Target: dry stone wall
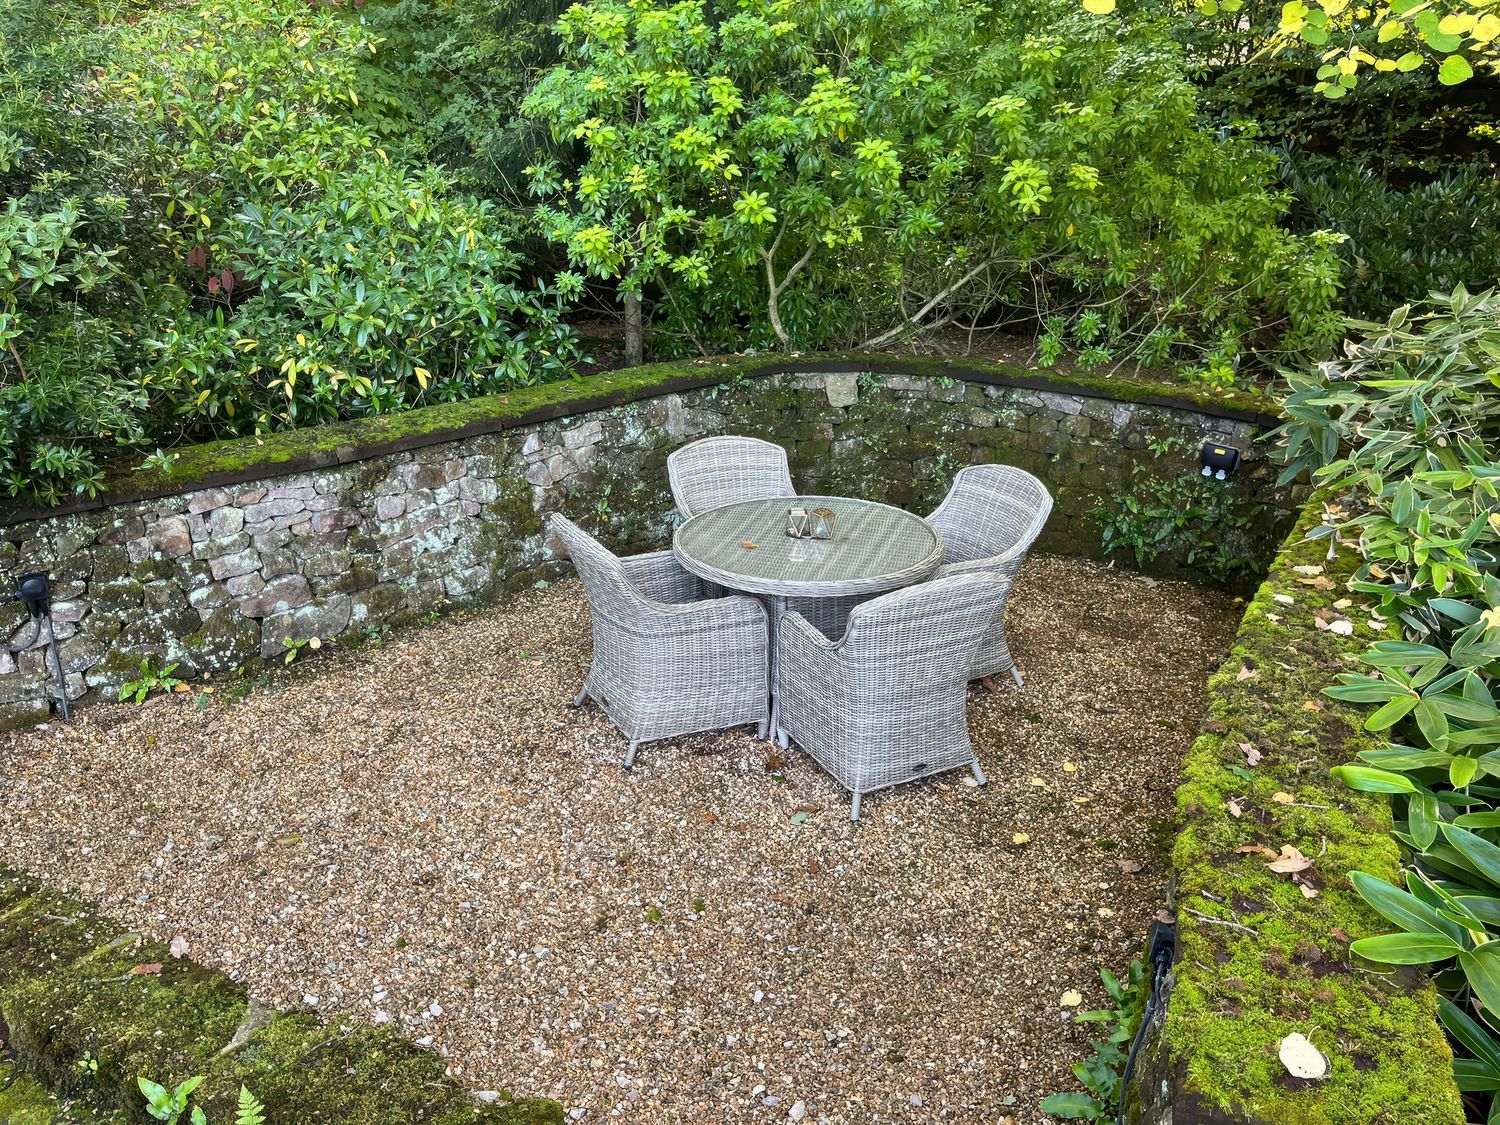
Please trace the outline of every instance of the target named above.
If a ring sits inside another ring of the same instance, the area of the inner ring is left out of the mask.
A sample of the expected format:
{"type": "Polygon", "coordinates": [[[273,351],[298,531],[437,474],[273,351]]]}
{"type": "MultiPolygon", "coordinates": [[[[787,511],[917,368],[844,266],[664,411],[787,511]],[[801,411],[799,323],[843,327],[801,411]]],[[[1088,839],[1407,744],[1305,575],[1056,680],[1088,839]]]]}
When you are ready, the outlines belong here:
{"type": "MultiPolygon", "coordinates": [[[[1100,530],[1090,512],[1141,464],[1162,472],[1194,471],[1188,455],[1160,463],[1147,447],[1163,439],[1230,441],[1250,453],[1254,423],[1185,406],[1149,405],[1069,392],[937,376],[836,371],[748,377],[543,420],[516,416],[494,431],[456,437],[433,431],[415,448],[366,455],[355,445],[340,445],[339,463],[301,471],[263,465],[264,476],[72,513],[11,520],[0,534],[0,590],[28,571],[46,571],[53,580],[53,612],[68,696],[113,696],[147,659],[158,667],[177,662],[182,678],[219,677],[283,653],[289,640],[359,637],[458,603],[497,597],[546,575],[555,560],[542,531],[546,512],[566,511],[622,551],[653,549],[669,542],[673,516],[664,463],[670,450],[697,437],[728,432],[762,436],[788,447],[799,491],[860,495],[927,512],[963,465],[994,460],[1026,467],[1046,481],[1057,502],[1038,549],[1097,556],[1100,530]]],[[[0,650],[0,729],[46,719],[55,691],[40,648],[13,654],[0,650]]],[[[1243,550],[1269,556],[1291,511],[1291,498],[1276,493],[1271,468],[1253,460],[1231,484],[1258,513],[1243,550]]],[[[0,608],[0,632],[19,645],[30,631],[20,606],[0,608]]]]}

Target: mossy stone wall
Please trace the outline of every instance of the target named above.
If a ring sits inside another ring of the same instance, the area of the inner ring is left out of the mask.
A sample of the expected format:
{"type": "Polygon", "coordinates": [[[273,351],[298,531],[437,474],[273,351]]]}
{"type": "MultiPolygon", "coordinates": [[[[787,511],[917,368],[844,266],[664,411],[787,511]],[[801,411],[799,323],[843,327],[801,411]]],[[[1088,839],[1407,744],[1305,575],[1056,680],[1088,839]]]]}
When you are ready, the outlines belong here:
{"type": "Polygon", "coordinates": [[[218,972],[172,956],[164,945],[124,931],[78,902],[0,867],[0,1031],[26,1084],[14,1096],[16,1120],[45,1108],[41,1087],[72,1105],[65,1120],[130,1123],[151,1121],[136,1082],[142,1076],[170,1087],[195,1075],[206,1076],[193,1098],[213,1122],[232,1121],[240,1085],[248,1087],[266,1107],[269,1122],[303,1125],[561,1125],[564,1110],[553,1101],[497,1098],[483,1105],[446,1074],[444,1060],[393,1031],[342,1019],[323,1023],[313,1016],[254,1010],[242,988],[218,972]]]}
{"type": "MultiPolygon", "coordinates": [[[[1046,482],[1057,503],[1037,547],[1066,554],[1099,555],[1100,537],[1093,510],[1142,470],[1157,474],[1195,472],[1194,451],[1204,441],[1232,442],[1252,458],[1226,487],[1241,499],[1247,523],[1233,533],[1244,556],[1264,559],[1290,515],[1287,499],[1252,446],[1258,418],[1242,401],[1171,399],[1158,384],[1052,382],[1037,374],[946,367],[876,374],[810,359],[811,370],[753,370],[745,361],[643,369],[359,423],[348,423],[191,449],[170,474],[134,473],[109,503],[80,502],[54,514],[14,512],[0,536],[0,576],[49,571],[54,584],[54,616],[69,697],[100,690],[108,697],[147,660],[186,679],[217,676],[283,653],[288,641],[354,637],[458,603],[494,598],[547,572],[553,556],[541,527],[546,512],[565,511],[623,551],[654,549],[669,542],[674,512],[664,469],[670,450],[706,434],[747,433],[781,443],[790,451],[796,483],[803,491],[858,495],[925,512],[937,504],[959,467],[992,460],[1027,468],[1046,482]],[[1170,437],[1182,447],[1172,457],[1159,458],[1150,447],[1170,437]]],[[[50,713],[52,680],[40,649],[13,656],[0,650],[0,728],[40,721],[50,713]]],[[[0,630],[18,644],[28,631],[19,605],[0,606],[0,630]]]]}
{"type": "Polygon", "coordinates": [[[1396,881],[1400,860],[1387,799],[1346,789],[1328,771],[1382,742],[1363,728],[1364,711],[1319,694],[1372,642],[1386,636],[1390,623],[1374,621],[1344,587],[1359,561],[1353,544],[1343,544],[1328,558],[1329,539],[1306,536],[1323,521],[1323,502],[1315,498],[1306,508],[1247,609],[1231,651],[1210,682],[1210,704],[1200,736],[1188,753],[1177,798],[1179,832],[1172,856],[1179,949],[1164,1024],[1154,1033],[1126,1105],[1135,1125],[1462,1125],[1465,1119],[1451,1070],[1452,1054],[1436,1019],[1436,990],[1419,970],[1386,973],[1350,954],[1349,943],[1390,928],[1354,891],[1347,876],[1358,869],[1396,881]],[[1290,1077],[1278,1057],[1278,1043],[1294,1031],[1306,1036],[1330,1059],[1328,1078],[1314,1083],[1290,1077]],[[1270,858],[1290,845],[1315,862],[1297,881],[1269,869],[1270,858]]]}

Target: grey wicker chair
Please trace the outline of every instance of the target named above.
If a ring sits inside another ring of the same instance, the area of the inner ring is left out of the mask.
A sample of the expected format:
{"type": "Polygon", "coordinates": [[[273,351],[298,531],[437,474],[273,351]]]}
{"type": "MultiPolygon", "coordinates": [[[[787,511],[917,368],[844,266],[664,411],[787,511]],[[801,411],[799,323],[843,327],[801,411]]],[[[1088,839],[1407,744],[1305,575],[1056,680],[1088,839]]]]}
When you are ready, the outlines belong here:
{"type": "Polygon", "coordinates": [[[859,604],[850,614],[847,633],[838,641],[829,640],[799,613],[786,614],[778,630],[780,737],[790,736],[852,793],[851,820],[858,820],[862,797],[869,792],[967,765],[980,785],[986,782],[969,738],[966,711],[968,670],[1003,595],[997,575],[981,571],[918,584],[859,604]]]}
{"type": "Polygon", "coordinates": [[[1009,650],[1005,630],[1005,602],[1027,552],[1044,525],[1053,505],[1048,489],[1034,475],[1010,466],[988,464],[968,467],[958,473],[945,500],[927,519],[940,534],[945,558],[930,580],[979,571],[995,573],[1002,582],[999,607],[977,654],[969,679],[979,679],[1008,671],[1020,689],[1025,685],[1009,650]]]}
{"type": "Polygon", "coordinates": [[[701,601],[701,580],[681,568],[669,550],[621,559],[565,517],[553,515],[550,526],[566,547],[584,584],[592,618],[594,650],[592,664],[574,706],[594,698],[630,741],[623,768],[632,768],[639,743],[754,722],[763,738],[769,723],[769,627],[766,611],[757,599],[743,595],[701,601]]]}
{"type": "Polygon", "coordinates": [[[673,452],[668,458],[668,478],[673,498],[684,520],[706,511],[743,501],[796,496],[783,447],[759,439],[740,436],[721,436],[697,440],[673,452]]]}

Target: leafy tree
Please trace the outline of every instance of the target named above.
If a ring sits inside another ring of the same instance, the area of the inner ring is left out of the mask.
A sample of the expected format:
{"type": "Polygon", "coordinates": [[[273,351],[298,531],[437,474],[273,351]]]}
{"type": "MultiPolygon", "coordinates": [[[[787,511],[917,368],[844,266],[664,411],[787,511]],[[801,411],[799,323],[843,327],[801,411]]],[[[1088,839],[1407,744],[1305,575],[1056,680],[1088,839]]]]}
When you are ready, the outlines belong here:
{"type": "Polygon", "coordinates": [[[1330,310],[1338,267],[1323,236],[1289,237],[1278,227],[1285,201],[1270,186],[1273,164],[1246,142],[1221,140],[1201,127],[1180,52],[1159,29],[1107,29],[1063,2],[989,10],[948,0],[897,0],[873,16],[846,0],[746,0],[720,20],[696,0],[663,5],[597,0],[570,8],[559,24],[564,60],[540,81],[523,108],[584,149],[576,176],[544,160],[533,169],[542,222],[582,274],[619,280],[629,314],[653,288],[670,330],[705,351],[739,342],[801,348],[834,342],[879,345],[933,326],[1095,309],[1111,338],[1130,348],[1192,343],[1220,353],[1260,343],[1318,350],[1338,329],[1330,310]]]}

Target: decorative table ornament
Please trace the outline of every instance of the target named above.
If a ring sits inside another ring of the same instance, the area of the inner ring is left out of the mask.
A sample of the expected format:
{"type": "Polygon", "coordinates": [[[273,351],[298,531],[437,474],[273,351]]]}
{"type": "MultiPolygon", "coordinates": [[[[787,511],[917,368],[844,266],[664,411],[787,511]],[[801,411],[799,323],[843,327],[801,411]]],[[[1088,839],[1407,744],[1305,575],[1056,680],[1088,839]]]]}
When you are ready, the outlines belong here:
{"type": "Polygon", "coordinates": [[[793,507],[788,510],[786,535],[793,538],[802,538],[809,534],[809,513],[802,507],[793,507]]]}
{"type": "Polygon", "coordinates": [[[824,506],[807,512],[808,517],[809,533],[813,539],[828,540],[833,537],[834,519],[835,513],[824,506]]]}

